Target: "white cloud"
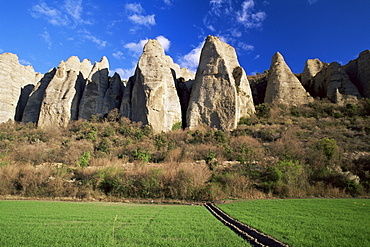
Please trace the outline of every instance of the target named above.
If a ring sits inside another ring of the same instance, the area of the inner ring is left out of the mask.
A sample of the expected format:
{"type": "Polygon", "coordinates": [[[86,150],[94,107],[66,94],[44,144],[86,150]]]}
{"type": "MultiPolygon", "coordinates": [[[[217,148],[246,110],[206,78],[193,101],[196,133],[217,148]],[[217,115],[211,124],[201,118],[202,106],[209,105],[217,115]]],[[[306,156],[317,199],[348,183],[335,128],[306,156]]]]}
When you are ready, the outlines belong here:
{"type": "Polygon", "coordinates": [[[82,18],[83,8],[82,4],[82,0],[65,0],[63,4],[59,8],[55,8],[48,6],[43,0],[38,4],[34,5],[32,8],[31,15],[35,18],[43,17],[51,24],[55,26],[62,26],[74,28],[80,24],[90,24],[90,22],[86,21],[82,18]]]}
{"type": "Polygon", "coordinates": [[[260,57],[259,53],[258,55],[255,56],[253,60],[259,59],[260,57]]]}
{"type": "Polygon", "coordinates": [[[125,9],[131,12],[135,13],[140,14],[144,12],[144,10],[141,5],[142,4],[134,3],[130,3],[125,5],[125,9]]]}
{"type": "Polygon", "coordinates": [[[145,11],[141,5],[140,3],[128,3],[130,4],[126,4],[125,7],[126,11],[128,11],[128,19],[132,21],[134,23],[140,25],[148,26],[152,26],[156,24],[155,19],[155,15],[144,15],[145,11]]]}
{"type": "Polygon", "coordinates": [[[320,0],[308,0],[308,2],[310,5],[314,4],[320,0]]]}
{"type": "MultiPolygon", "coordinates": [[[[141,40],[137,43],[132,42],[124,45],[124,48],[126,48],[133,52],[135,56],[142,53],[143,52],[143,48],[148,41],[150,39],[145,39],[141,40]]],[[[155,38],[162,46],[165,51],[168,51],[170,47],[170,40],[163,36],[159,36],[155,38]]]]}
{"type": "Polygon", "coordinates": [[[117,51],[117,52],[112,53],[113,57],[119,60],[124,59],[124,55],[121,51],[117,51]]]}
{"type": "Polygon", "coordinates": [[[242,3],[242,8],[241,10],[236,12],[237,20],[237,22],[243,25],[247,28],[257,28],[262,26],[262,23],[266,17],[266,13],[261,11],[257,12],[254,11],[255,4],[254,0],[247,0],[242,3]]]}
{"type": "Polygon", "coordinates": [[[127,81],[130,77],[134,75],[136,67],[136,65],[133,67],[128,69],[118,68],[114,69],[113,72],[115,72],[119,74],[122,80],[126,80],[127,81]]]}
{"type": "Polygon", "coordinates": [[[199,64],[200,57],[204,42],[201,42],[201,43],[187,54],[179,58],[179,63],[181,67],[183,67],[188,68],[194,74],[199,64]]]}
{"type": "Polygon", "coordinates": [[[4,50],[0,48],[0,53],[3,53],[4,51],[4,50]]]}
{"type": "Polygon", "coordinates": [[[170,47],[171,44],[170,39],[169,41],[166,37],[162,36],[158,36],[157,38],[156,36],[156,40],[158,40],[158,41],[162,46],[165,51],[168,51],[170,47]]]}
{"type": "Polygon", "coordinates": [[[25,66],[31,65],[32,64],[28,61],[23,59],[19,59],[19,63],[25,66]]]}
{"type": "Polygon", "coordinates": [[[97,37],[89,32],[88,30],[84,29],[85,30],[80,30],[79,33],[80,33],[82,38],[86,40],[88,40],[94,43],[99,47],[97,48],[104,48],[108,45],[108,41],[102,40],[97,37]]]}
{"type": "Polygon", "coordinates": [[[156,24],[155,19],[155,15],[147,15],[147,16],[135,14],[128,17],[131,21],[137,24],[142,25],[149,26],[154,25],[156,24]]]}
{"type": "Polygon", "coordinates": [[[250,45],[243,42],[239,42],[238,45],[238,47],[246,51],[252,51],[256,48],[252,45],[250,45]]]}
{"type": "Polygon", "coordinates": [[[164,0],[164,3],[168,5],[171,5],[172,4],[172,0],[164,0]]]}
{"type": "Polygon", "coordinates": [[[52,43],[50,35],[47,31],[44,31],[44,33],[39,34],[47,45],[48,45],[48,49],[50,50],[52,45],[52,43]]]}

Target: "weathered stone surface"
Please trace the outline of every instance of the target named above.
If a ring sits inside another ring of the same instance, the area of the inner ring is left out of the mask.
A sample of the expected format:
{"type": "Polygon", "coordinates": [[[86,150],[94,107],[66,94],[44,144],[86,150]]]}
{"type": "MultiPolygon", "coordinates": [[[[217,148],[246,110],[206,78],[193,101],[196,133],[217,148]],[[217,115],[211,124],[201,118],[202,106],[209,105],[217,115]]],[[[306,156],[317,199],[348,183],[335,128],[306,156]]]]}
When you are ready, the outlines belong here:
{"type": "Polygon", "coordinates": [[[122,99],[124,92],[124,85],[119,74],[116,73],[110,78],[109,83],[109,87],[106,92],[104,98],[103,113],[104,115],[109,113],[110,111],[114,109],[118,109],[119,110],[121,105],[122,99]]]}
{"type": "Polygon", "coordinates": [[[82,98],[80,102],[79,111],[79,118],[85,119],[89,119],[93,115],[103,115],[103,111],[104,99],[106,92],[109,86],[109,64],[107,59],[104,55],[100,62],[95,62],[95,63],[88,77],[87,82],[82,98]]]}
{"type": "Polygon", "coordinates": [[[189,105],[187,112],[187,124],[191,129],[201,124],[205,124],[223,130],[231,130],[235,129],[240,118],[248,116],[255,111],[250,88],[244,69],[240,67],[234,48],[213,36],[208,36],[201,52],[200,62],[191,94],[189,105]]]}
{"type": "Polygon", "coordinates": [[[29,96],[29,98],[25,107],[22,119],[22,122],[26,123],[30,122],[37,123],[39,119],[40,109],[41,111],[41,105],[45,95],[45,91],[51,81],[56,73],[56,69],[54,68],[50,70],[40,79],[40,80],[36,85],[29,96]]]}
{"type": "Polygon", "coordinates": [[[66,62],[62,61],[60,63],[54,77],[46,88],[39,115],[38,126],[45,128],[46,127],[66,127],[71,119],[72,102],[76,94],[76,83],[78,80],[80,65],[80,60],[76,57],[70,57],[66,62]]]}
{"type": "Polygon", "coordinates": [[[306,91],[296,76],[292,72],[286,63],[282,55],[278,51],[273,57],[269,72],[264,102],[272,104],[278,104],[295,105],[306,104],[313,101],[313,99],[306,91]]]}
{"type": "Polygon", "coordinates": [[[131,111],[135,114],[131,114],[131,119],[134,121],[150,125],[155,133],[171,130],[173,125],[181,121],[181,112],[179,99],[176,91],[174,78],[168,58],[164,53],[163,48],[157,40],[149,40],[145,46],[143,53],[140,58],[135,73],[135,81],[133,84],[131,102],[131,111]]]}
{"type": "Polygon", "coordinates": [[[132,92],[134,85],[135,81],[135,77],[133,76],[131,77],[130,77],[126,85],[122,99],[121,105],[120,108],[120,112],[121,116],[126,117],[130,119],[132,119],[132,100],[131,102],[132,96],[132,92]]]}
{"type": "Polygon", "coordinates": [[[302,84],[307,91],[312,95],[316,94],[317,89],[315,89],[314,78],[316,75],[318,73],[323,69],[327,67],[329,64],[321,62],[320,60],[316,58],[317,59],[310,59],[306,61],[306,65],[302,73],[302,84]]]}
{"type": "Polygon", "coordinates": [[[348,101],[352,101],[361,98],[356,86],[352,83],[349,77],[345,71],[339,63],[333,62],[327,67],[321,70],[314,78],[314,90],[315,96],[318,96],[322,98],[327,98],[333,102],[340,104],[344,104],[348,101]]]}
{"type": "Polygon", "coordinates": [[[33,87],[36,82],[36,79],[40,76],[34,70],[31,66],[24,66],[19,63],[17,55],[10,53],[5,53],[0,55],[0,90],[1,94],[0,101],[0,122],[5,122],[9,120],[20,120],[22,116],[25,105],[28,99],[28,96],[33,87]]]}
{"type": "Polygon", "coordinates": [[[344,66],[344,69],[349,76],[351,81],[355,84],[358,89],[358,90],[362,97],[370,98],[370,50],[366,50],[362,52],[361,52],[358,58],[349,62],[349,63],[344,66]]]}

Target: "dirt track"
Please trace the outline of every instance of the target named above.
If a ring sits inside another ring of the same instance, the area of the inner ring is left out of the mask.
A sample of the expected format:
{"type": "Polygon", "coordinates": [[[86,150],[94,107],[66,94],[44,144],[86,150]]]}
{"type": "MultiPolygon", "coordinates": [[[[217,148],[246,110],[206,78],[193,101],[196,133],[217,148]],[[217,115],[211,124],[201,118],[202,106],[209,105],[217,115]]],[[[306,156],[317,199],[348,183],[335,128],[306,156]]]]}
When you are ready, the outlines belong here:
{"type": "Polygon", "coordinates": [[[265,234],[261,233],[255,229],[240,222],[232,218],[228,215],[222,211],[212,203],[206,203],[205,206],[214,216],[226,225],[231,229],[250,243],[254,246],[263,247],[261,246],[282,247],[287,247],[289,246],[265,234]]]}

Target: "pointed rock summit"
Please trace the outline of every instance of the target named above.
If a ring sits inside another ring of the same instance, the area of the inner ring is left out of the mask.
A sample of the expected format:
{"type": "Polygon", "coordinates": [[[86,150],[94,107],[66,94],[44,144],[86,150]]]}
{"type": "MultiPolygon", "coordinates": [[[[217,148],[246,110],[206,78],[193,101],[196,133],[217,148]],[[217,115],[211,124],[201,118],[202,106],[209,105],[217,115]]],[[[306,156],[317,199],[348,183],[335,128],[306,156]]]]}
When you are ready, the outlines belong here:
{"type": "Polygon", "coordinates": [[[187,125],[191,128],[202,124],[206,124],[221,130],[232,130],[236,128],[238,122],[241,117],[247,117],[255,111],[250,86],[245,71],[239,64],[235,50],[233,47],[219,40],[219,38],[212,36],[208,36],[201,52],[200,63],[198,67],[194,84],[192,89],[187,116],[187,125]]]}
{"type": "Polygon", "coordinates": [[[175,85],[175,76],[176,72],[170,68],[173,66],[164,52],[164,50],[157,40],[149,40],[145,46],[142,54],[138,62],[134,77],[130,79],[127,86],[129,91],[123,101],[124,115],[128,114],[133,121],[139,122],[150,125],[155,133],[171,130],[174,124],[181,122],[181,111],[180,104],[175,85]]]}
{"type": "Polygon", "coordinates": [[[295,105],[306,104],[313,101],[313,99],[306,91],[301,83],[298,79],[292,72],[286,63],[282,55],[278,52],[273,56],[272,61],[268,75],[268,79],[264,103],[277,104],[295,105]]]}
{"type": "Polygon", "coordinates": [[[315,90],[317,93],[318,89],[316,88],[315,87],[314,78],[322,69],[326,68],[329,64],[321,62],[320,60],[316,58],[317,59],[309,59],[306,61],[306,65],[303,72],[302,73],[302,84],[305,88],[311,95],[315,95],[315,90]]]}
{"type": "Polygon", "coordinates": [[[92,69],[89,74],[79,107],[79,118],[85,119],[89,119],[93,115],[103,115],[104,113],[103,111],[104,99],[106,92],[109,86],[109,66],[108,59],[104,56],[100,61],[95,63],[92,69]]]}
{"type": "Polygon", "coordinates": [[[34,71],[33,66],[24,66],[19,63],[17,55],[10,53],[5,53],[0,55],[0,90],[1,94],[0,101],[0,122],[5,122],[9,120],[20,120],[22,116],[25,105],[28,99],[28,97],[40,75],[34,71]]]}

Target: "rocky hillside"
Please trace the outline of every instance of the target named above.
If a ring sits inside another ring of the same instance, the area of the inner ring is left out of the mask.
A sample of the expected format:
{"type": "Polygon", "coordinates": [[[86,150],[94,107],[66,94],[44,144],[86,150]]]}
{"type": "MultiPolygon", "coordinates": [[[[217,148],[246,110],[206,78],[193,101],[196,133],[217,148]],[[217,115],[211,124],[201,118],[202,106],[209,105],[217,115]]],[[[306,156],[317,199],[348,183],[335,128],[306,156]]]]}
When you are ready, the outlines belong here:
{"type": "Polygon", "coordinates": [[[109,61],[104,57],[93,65],[86,59],[81,62],[78,57],[73,56],[66,61],[61,61],[57,68],[53,68],[44,74],[36,73],[31,66],[24,66],[19,63],[16,54],[6,53],[0,55],[0,122],[11,120],[37,123],[39,127],[58,126],[65,127],[71,121],[81,119],[89,119],[93,116],[104,117],[112,110],[119,109],[121,115],[150,126],[157,133],[171,130],[173,126],[182,123],[183,127],[193,128],[203,124],[222,130],[234,130],[240,118],[250,117],[255,111],[255,105],[262,103],[291,105],[296,106],[312,102],[314,97],[326,98],[335,103],[342,105],[356,101],[362,97],[370,98],[370,50],[365,51],[356,59],[343,66],[335,62],[329,64],[323,63],[317,59],[308,60],[302,74],[298,76],[293,74],[280,53],[273,55],[271,66],[267,73],[247,78],[245,71],[239,64],[234,48],[215,37],[208,36],[202,50],[199,66],[195,76],[185,68],[180,68],[165,52],[157,40],[148,41],[138,62],[135,73],[127,82],[123,82],[118,74],[109,77],[109,61]]]}

